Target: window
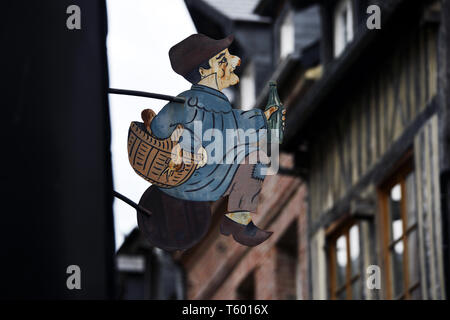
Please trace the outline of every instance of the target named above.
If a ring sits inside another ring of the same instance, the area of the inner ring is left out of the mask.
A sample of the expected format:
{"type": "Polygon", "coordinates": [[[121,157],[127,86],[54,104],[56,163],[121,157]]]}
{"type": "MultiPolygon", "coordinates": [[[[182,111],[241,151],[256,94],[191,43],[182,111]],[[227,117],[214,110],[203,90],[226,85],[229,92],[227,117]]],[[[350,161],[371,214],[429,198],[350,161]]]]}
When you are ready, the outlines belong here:
{"type": "Polygon", "coordinates": [[[330,236],[328,242],[329,271],[330,279],[330,296],[333,300],[337,299],[341,300],[362,299],[362,288],[360,268],[361,261],[360,244],[360,228],[358,223],[353,221],[341,227],[330,236]]]}
{"type": "Polygon", "coordinates": [[[334,14],[334,56],[337,57],[343,52],[348,43],[352,42],[353,36],[353,15],[352,0],[341,0],[337,5],[334,14]]]}
{"type": "Polygon", "coordinates": [[[293,15],[292,11],[288,11],[281,25],[280,32],[280,60],[284,59],[290,54],[294,52],[295,46],[295,32],[293,15]]]}
{"type": "Polygon", "coordinates": [[[298,281],[298,244],[298,237],[297,232],[298,226],[296,221],[293,221],[276,243],[276,268],[277,272],[275,277],[276,281],[276,295],[277,299],[286,300],[296,300],[299,282],[298,281]]]}
{"type": "Polygon", "coordinates": [[[255,298],[255,272],[251,271],[244,279],[238,287],[237,290],[236,294],[236,298],[239,300],[254,300],[255,298]]]}
{"type": "Polygon", "coordinates": [[[380,190],[382,235],[383,256],[386,285],[386,299],[421,299],[419,273],[418,236],[416,210],[415,185],[415,176],[412,170],[412,164],[410,160],[406,165],[401,168],[380,190]]]}
{"type": "Polygon", "coordinates": [[[252,108],[255,103],[255,84],[254,67],[253,62],[250,62],[245,69],[240,79],[240,88],[241,106],[242,110],[248,110],[252,108]]]}

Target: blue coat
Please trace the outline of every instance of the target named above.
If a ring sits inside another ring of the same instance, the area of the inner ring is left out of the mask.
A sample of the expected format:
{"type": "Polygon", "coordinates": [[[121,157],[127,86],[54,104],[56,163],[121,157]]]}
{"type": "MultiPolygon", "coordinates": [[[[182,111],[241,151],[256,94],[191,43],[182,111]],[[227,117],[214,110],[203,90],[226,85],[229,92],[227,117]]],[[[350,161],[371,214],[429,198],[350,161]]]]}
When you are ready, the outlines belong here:
{"type": "Polygon", "coordinates": [[[186,200],[197,201],[214,201],[220,198],[227,190],[240,164],[249,153],[258,150],[257,142],[265,135],[265,130],[258,131],[267,128],[267,122],[263,110],[255,109],[245,111],[233,109],[227,97],[220,91],[201,85],[193,85],[191,89],[178,95],[186,98],[185,104],[171,102],[166,105],[156,116],[151,123],[152,134],[161,139],[170,137],[177,124],[182,124],[185,128],[179,142],[183,150],[195,153],[201,145],[206,149],[208,156],[208,161],[206,165],[196,170],[188,180],[179,186],[168,188],[159,188],[170,196],[186,200]],[[216,143],[214,134],[205,137],[205,133],[213,133],[210,129],[216,129],[223,133],[224,137],[232,138],[231,132],[226,130],[239,128],[244,130],[238,131],[233,143],[216,143]],[[194,136],[194,124],[198,125],[202,123],[202,137],[194,136]],[[255,134],[244,136],[242,132],[253,128],[255,134]],[[212,163],[213,158],[218,159],[222,157],[224,163],[212,163]]]}

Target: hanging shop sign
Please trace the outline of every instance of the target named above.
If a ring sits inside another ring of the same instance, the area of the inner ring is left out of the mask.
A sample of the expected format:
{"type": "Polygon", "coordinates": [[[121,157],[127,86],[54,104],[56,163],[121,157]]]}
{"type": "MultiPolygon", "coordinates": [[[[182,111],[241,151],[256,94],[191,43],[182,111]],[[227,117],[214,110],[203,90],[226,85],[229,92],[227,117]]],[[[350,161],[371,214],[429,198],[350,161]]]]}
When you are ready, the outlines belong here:
{"type": "MultiPolygon", "coordinates": [[[[128,135],[128,155],[130,164],[136,173],[151,184],[142,196],[138,205],[134,204],[138,211],[138,226],[151,244],[166,250],[180,250],[192,247],[205,235],[209,227],[211,214],[210,203],[224,197],[228,198],[227,211],[222,218],[220,232],[226,236],[231,236],[243,246],[256,246],[269,238],[272,233],[258,228],[251,220],[256,211],[263,181],[270,172],[272,163],[278,161],[278,145],[283,139],[285,110],[278,96],[276,84],[271,81],[267,108],[246,110],[234,109],[222,89],[238,84],[239,78],[234,72],[241,62],[239,57],[230,53],[229,48],[234,39],[231,35],[219,41],[200,34],[194,34],[172,47],[169,52],[170,63],[174,71],[192,83],[192,87],[175,97],[147,94],[153,97],[170,100],[158,114],[149,109],[143,110],[141,114],[142,121],[131,122],[128,135]]],[[[125,93],[114,89],[116,93],[125,93]]]]}

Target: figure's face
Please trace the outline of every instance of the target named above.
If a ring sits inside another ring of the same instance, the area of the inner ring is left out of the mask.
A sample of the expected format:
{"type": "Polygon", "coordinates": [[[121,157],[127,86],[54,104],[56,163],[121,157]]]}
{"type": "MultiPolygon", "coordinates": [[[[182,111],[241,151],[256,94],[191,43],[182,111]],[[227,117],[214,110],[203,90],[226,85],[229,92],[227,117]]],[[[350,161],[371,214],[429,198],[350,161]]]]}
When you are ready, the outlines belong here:
{"type": "Polygon", "coordinates": [[[239,57],[230,54],[228,50],[229,49],[225,49],[213,57],[209,61],[210,69],[206,70],[202,68],[199,69],[199,71],[202,76],[202,78],[215,76],[215,80],[218,88],[220,90],[236,84],[239,82],[239,78],[234,72],[237,66],[239,66],[241,61],[239,57]]]}

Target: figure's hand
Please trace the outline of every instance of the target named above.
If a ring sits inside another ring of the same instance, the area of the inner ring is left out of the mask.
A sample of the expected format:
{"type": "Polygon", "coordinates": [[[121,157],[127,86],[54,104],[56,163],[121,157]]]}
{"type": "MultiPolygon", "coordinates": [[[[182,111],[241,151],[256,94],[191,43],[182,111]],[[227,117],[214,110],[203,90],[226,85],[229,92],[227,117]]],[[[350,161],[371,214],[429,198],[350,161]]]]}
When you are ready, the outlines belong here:
{"type": "Polygon", "coordinates": [[[201,160],[197,163],[197,168],[200,168],[206,165],[207,161],[207,153],[205,149],[202,146],[198,149],[197,154],[201,156],[201,160]]]}
{"type": "Polygon", "coordinates": [[[271,107],[264,111],[265,116],[268,121],[273,114],[274,113],[278,110],[278,106],[271,106],[271,107]]]}
{"type": "Polygon", "coordinates": [[[180,145],[181,144],[177,144],[172,148],[171,155],[171,163],[173,163],[175,165],[181,165],[181,164],[183,160],[183,151],[180,145]]]}
{"type": "MultiPolygon", "coordinates": [[[[269,120],[273,115],[275,113],[280,110],[278,106],[271,106],[271,107],[265,110],[264,113],[267,120],[269,120]]],[[[286,114],[286,110],[282,105],[281,109],[282,107],[281,114],[282,112],[281,123],[281,128],[273,128],[276,129],[281,129],[284,133],[285,127],[286,114]]]]}

